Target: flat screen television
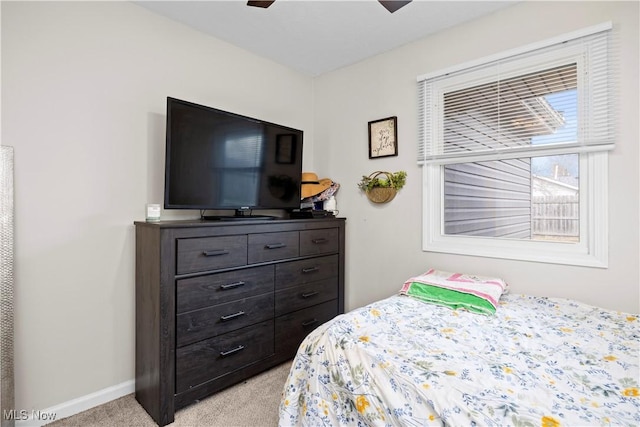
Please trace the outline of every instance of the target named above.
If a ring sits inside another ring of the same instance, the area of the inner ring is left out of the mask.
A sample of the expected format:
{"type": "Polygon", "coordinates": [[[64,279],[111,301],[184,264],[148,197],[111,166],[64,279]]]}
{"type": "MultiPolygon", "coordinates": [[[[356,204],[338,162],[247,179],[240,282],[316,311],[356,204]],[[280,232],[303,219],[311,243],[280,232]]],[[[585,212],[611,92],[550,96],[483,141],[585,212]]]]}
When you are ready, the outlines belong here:
{"type": "Polygon", "coordinates": [[[253,215],[252,210],[279,209],[289,210],[300,207],[300,191],[302,164],[303,131],[221,110],[169,97],[167,102],[165,180],[164,209],[196,209],[201,211],[201,217],[208,219],[235,219],[269,216],[253,215]],[[234,210],[228,215],[205,215],[206,210],[234,210]]]}

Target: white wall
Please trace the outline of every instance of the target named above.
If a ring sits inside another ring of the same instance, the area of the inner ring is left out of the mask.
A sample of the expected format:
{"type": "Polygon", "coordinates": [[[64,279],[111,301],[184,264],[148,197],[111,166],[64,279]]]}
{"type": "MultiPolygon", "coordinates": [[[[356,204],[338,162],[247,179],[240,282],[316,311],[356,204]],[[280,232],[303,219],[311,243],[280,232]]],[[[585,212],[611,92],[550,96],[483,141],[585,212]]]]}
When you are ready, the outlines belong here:
{"type": "Polygon", "coordinates": [[[310,154],[312,150],[312,79],[156,15],[136,5],[123,2],[2,2],[2,144],[15,146],[15,352],[16,408],[28,410],[48,408],[134,378],[134,220],[144,220],[146,202],[162,203],[166,96],[172,96],[303,129],[310,154]]]}
{"type": "Polygon", "coordinates": [[[509,282],[513,292],[574,298],[589,303],[636,313],[640,311],[639,290],[639,172],[639,91],[638,86],[639,2],[571,2],[525,2],[340,70],[318,77],[315,82],[316,112],[314,123],[318,143],[315,147],[314,159],[320,175],[328,176],[342,184],[337,199],[340,214],[347,217],[347,307],[353,308],[397,292],[404,280],[431,267],[447,270],[501,276],[509,282]],[[619,105],[620,133],[616,149],[610,154],[609,209],[609,269],[600,269],[422,252],[421,193],[421,170],[417,165],[417,102],[416,77],[420,75],[601,23],[612,20],[619,43],[622,69],[619,105]],[[377,170],[408,171],[408,183],[390,204],[379,206],[371,204],[355,185],[362,176],[377,170]],[[367,153],[367,121],[398,115],[399,156],[369,160],[367,153]]]}
{"type": "Polygon", "coordinates": [[[133,221],[143,219],[145,202],[162,202],[162,185],[165,97],[173,96],[305,129],[305,168],[339,181],[338,208],[347,219],[347,308],[352,308],[396,292],[405,278],[431,267],[503,275],[517,292],[566,296],[626,311],[639,312],[638,212],[639,201],[638,102],[638,2],[534,2],[521,4],[314,80],[153,14],[131,3],[115,2],[2,2],[2,144],[15,146],[16,220],[16,408],[42,410],[134,378],[134,258],[133,221]],[[623,68],[620,108],[622,127],[617,149],[611,154],[610,269],[602,270],[427,253],[421,252],[421,175],[416,163],[416,79],[417,75],[605,21],[612,20],[621,33],[623,68]],[[373,207],[355,186],[361,175],[380,170],[407,170],[409,182],[392,203],[373,207]],[[367,121],[395,115],[399,116],[399,157],[367,160],[367,121]]]}

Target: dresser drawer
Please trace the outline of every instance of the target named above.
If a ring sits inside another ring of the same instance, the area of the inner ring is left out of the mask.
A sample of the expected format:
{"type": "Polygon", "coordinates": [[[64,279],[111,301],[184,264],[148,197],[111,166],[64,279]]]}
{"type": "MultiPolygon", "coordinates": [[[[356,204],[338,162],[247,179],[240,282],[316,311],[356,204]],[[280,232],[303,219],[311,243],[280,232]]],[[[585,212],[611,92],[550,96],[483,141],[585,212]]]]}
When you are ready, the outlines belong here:
{"type": "Polygon", "coordinates": [[[279,354],[294,356],[300,344],[309,333],[338,314],[338,304],[336,300],[332,300],[309,308],[293,312],[276,318],[275,333],[276,352],[279,354]]]}
{"type": "Polygon", "coordinates": [[[274,314],[274,293],[269,293],[260,295],[185,313],[177,315],[176,326],[176,340],[178,346],[183,346],[200,340],[219,335],[273,318],[274,314]]]}
{"type": "Polygon", "coordinates": [[[297,286],[284,289],[276,292],[275,299],[275,315],[278,316],[289,312],[298,310],[331,300],[336,299],[338,295],[338,284],[336,278],[323,279],[325,280],[316,281],[297,286]]]}
{"type": "Polygon", "coordinates": [[[309,259],[284,263],[276,265],[276,281],[275,285],[276,289],[282,289],[288,287],[296,286],[329,278],[337,277],[339,273],[338,260],[338,255],[330,255],[309,259]]]}
{"type": "Polygon", "coordinates": [[[176,350],[176,393],[183,392],[194,386],[274,355],[274,321],[270,320],[262,323],[238,330],[218,337],[205,340],[176,350]]]}
{"type": "Polygon", "coordinates": [[[264,233],[254,234],[248,236],[249,247],[248,252],[248,262],[251,264],[297,257],[299,253],[299,235],[297,231],[291,232],[264,233]]]}
{"type": "Polygon", "coordinates": [[[212,274],[192,278],[177,280],[176,291],[176,308],[178,314],[202,308],[273,291],[274,287],[274,266],[270,265],[222,273],[212,274]]]}
{"type": "Polygon", "coordinates": [[[177,274],[182,274],[210,270],[247,265],[247,235],[238,235],[236,236],[226,236],[184,239],[177,239],[177,274]]]}
{"type": "Polygon", "coordinates": [[[330,228],[326,229],[310,230],[300,231],[300,255],[303,256],[324,254],[331,253],[337,253],[339,249],[339,237],[337,228],[330,228]]]}

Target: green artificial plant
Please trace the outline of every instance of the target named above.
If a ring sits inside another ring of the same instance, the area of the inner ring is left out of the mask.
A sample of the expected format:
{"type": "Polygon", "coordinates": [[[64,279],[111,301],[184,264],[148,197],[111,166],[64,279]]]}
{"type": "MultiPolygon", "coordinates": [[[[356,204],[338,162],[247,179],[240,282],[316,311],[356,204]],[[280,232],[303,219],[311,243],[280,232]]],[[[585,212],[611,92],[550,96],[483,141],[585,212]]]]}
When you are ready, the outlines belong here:
{"type": "Polygon", "coordinates": [[[369,176],[362,176],[362,178],[358,184],[358,188],[364,191],[368,191],[376,187],[400,189],[405,185],[407,174],[405,171],[400,171],[393,173],[389,173],[385,172],[379,173],[378,172],[374,173],[369,176]]]}

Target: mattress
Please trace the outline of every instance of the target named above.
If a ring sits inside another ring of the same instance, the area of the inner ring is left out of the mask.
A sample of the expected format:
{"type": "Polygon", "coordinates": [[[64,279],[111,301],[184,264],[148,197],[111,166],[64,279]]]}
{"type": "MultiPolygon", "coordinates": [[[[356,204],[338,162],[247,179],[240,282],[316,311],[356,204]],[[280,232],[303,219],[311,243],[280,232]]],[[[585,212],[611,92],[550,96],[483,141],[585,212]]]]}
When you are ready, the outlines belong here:
{"type": "Polygon", "coordinates": [[[495,315],[484,315],[431,304],[403,295],[396,295],[339,316],[315,330],[302,343],[294,360],[284,389],[279,411],[279,426],[329,426],[348,425],[403,426],[448,425],[456,426],[487,425],[539,426],[640,425],[639,346],[638,316],[594,307],[572,300],[505,294],[501,298],[495,315]]]}

